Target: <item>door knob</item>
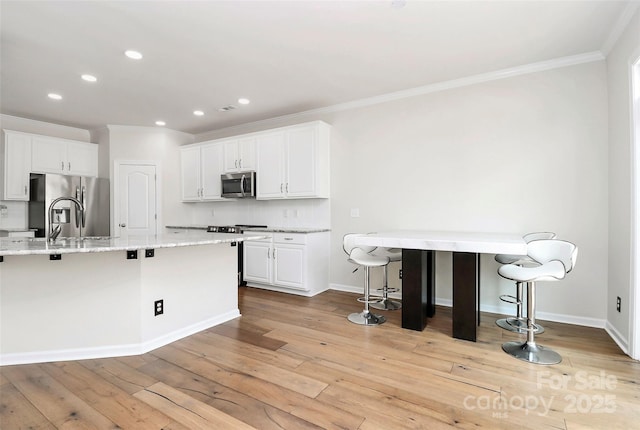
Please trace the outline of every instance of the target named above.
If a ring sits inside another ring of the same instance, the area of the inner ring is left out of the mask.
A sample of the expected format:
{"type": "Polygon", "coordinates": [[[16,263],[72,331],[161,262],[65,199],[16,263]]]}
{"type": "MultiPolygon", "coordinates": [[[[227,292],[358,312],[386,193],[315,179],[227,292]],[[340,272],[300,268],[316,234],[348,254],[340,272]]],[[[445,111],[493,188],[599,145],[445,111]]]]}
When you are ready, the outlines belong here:
{"type": "Polygon", "coordinates": [[[120,223],[119,226],[123,228],[127,226],[126,225],[125,223],[120,223]]]}

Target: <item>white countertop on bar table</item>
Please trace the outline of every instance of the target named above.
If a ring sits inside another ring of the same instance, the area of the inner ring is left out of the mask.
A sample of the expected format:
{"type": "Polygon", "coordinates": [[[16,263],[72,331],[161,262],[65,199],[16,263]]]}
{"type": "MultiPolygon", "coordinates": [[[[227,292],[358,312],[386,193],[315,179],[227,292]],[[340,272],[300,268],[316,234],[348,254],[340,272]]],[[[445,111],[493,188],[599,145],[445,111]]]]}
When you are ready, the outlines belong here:
{"type": "Polygon", "coordinates": [[[43,238],[0,238],[0,256],[14,256],[18,255],[88,253],[148,249],[218,244],[262,239],[266,237],[257,233],[253,235],[209,233],[196,232],[192,234],[187,233],[175,234],[140,236],[131,236],[127,238],[113,237],[60,238],[51,244],[43,238]]]}
{"type": "Polygon", "coordinates": [[[526,244],[521,234],[482,232],[430,231],[414,230],[396,230],[371,233],[356,238],[355,244],[360,245],[392,248],[415,249],[442,251],[499,254],[509,254],[526,255],[526,244]]]}

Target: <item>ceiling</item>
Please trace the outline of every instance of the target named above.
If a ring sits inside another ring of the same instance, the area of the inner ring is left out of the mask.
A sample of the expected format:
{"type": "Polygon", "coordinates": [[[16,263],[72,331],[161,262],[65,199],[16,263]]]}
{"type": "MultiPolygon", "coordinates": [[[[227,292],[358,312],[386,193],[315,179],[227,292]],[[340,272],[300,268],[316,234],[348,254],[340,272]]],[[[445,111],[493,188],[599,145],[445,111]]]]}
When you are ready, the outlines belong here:
{"type": "Polygon", "coordinates": [[[629,2],[605,1],[300,1],[0,1],[1,52],[0,113],[93,130],[109,124],[153,126],[156,120],[165,120],[167,128],[194,134],[367,98],[488,72],[569,56],[603,50],[629,2]],[[142,60],[130,60],[123,53],[132,48],[144,54],[142,60]],[[86,72],[99,78],[95,83],[84,82],[79,77],[86,72]],[[53,91],[64,97],[56,102],[46,96],[53,91]],[[250,105],[238,105],[239,96],[251,99],[250,105]],[[230,104],[238,108],[223,113],[219,109],[230,104]],[[196,117],[193,110],[203,110],[204,116],[196,117]]]}

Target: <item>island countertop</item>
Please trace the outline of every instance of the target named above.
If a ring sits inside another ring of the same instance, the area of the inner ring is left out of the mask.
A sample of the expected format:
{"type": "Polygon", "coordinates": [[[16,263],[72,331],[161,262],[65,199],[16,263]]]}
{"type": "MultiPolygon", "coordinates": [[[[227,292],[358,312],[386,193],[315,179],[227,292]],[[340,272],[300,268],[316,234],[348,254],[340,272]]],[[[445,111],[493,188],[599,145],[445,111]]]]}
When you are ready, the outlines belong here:
{"type": "Polygon", "coordinates": [[[168,248],[238,242],[246,240],[262,240],[265,236],[258,233],[250,235],[237,235],[213,233],[194,232],[190,233],[143,236],[131,236],[127,238],[109,237],[58,238],[53,244],[49,242],[44,238],[0,238],[0,256],[34,255],[41,254],[47,255],[54,254],[87,253],[118,251],[128,251],[146,249],[168,248]]]}

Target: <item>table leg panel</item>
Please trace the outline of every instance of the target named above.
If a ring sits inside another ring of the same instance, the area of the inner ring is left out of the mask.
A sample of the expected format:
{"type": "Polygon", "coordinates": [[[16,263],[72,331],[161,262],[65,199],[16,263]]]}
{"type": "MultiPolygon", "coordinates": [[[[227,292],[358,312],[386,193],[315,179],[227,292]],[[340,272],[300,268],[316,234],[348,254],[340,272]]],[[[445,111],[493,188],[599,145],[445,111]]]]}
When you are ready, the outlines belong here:
{"type": "Polygon", "coordinates": [[[475,253],[457,252],[453,252],[453,307],[452,311],[453,323],[453,337],[476,342],[476,335],[478,304],[479,254],[475,253]]]}

